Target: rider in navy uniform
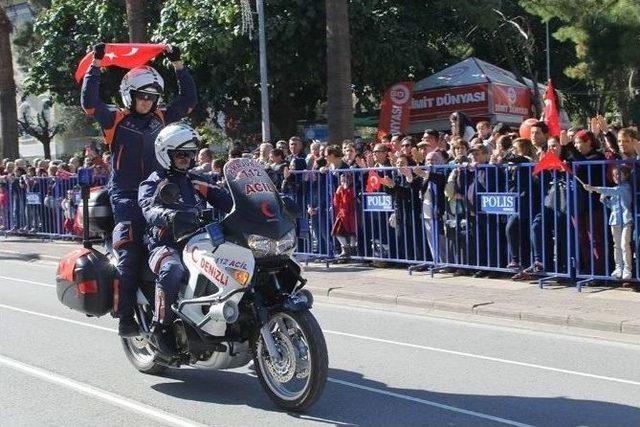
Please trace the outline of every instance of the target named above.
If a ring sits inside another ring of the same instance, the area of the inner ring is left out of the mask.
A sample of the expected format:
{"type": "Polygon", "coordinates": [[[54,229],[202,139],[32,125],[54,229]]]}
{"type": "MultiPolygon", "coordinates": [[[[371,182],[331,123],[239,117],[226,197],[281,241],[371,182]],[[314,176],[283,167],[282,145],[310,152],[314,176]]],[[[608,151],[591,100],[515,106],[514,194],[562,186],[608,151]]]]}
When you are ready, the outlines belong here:
{"type": "Polygon", "coordinates": [[[156,70],[148,66],[137,67],[129,71],[122,80],[120,92],[124,108],[111,107],[100,100],[99,93],[101,60],[105,55],[105,43],[94,46],[94,60],[83,80],[81,103],[86,114],[94,117],[103,129],[105,140],[111,152],[111,175],[109,181],[109,191],[114,217],[115,227],[112,234],[113,247],[117,255],[118,290],[119,294],[117,312],[119,319],[119,335],[124,336],[134,336],[138,334],[138,326],[135,321],[133,308],[136,300],[136,290],[140,277],[140,266],[144,261],[145,252],[142,239],[145,225],[143,216],[137,201],[137,193],[140,182],[156,169],[154,142],[161,129],[167,124],[178,120],[187,115],[195,106],[197,102],[195,83],[181,61],[179,48],[168,45],[165,54],[174,66],[179,86],[179,96],[165,108],[158,107],[164,90],[164,81],[156,70]]]}
{"type": "Polygon", "coordinates": [[[229,193],[211,182],[208,175],[196,175],[187,171],[194,166],[194,160],[200,144],[199,137],[195,130],[185,124],[175,123],[164,128],[159,134],[155,142],[155,153],[159,169],[151,174],[139,187],[138,201],[148,225],[149,243],[149,266],[156,275],[155,311],[153,321],[153,341],[161,354],[172,356],[176,354],[175,342],[170,327],[174,317],[171,307],[177,300],[179,290],[186,278],[186,270],[181,261],[180,252],[183,246],[177,243],[173,231],[173,225],[178,222],[182,224],[196,224],[199,213],[206,208],[207,202],[213,207],[228,213],[234,204],[229,193]],[[173,201],[161,198],[161,191],[168,184],[174,184],[178,190],[173,201]]]}

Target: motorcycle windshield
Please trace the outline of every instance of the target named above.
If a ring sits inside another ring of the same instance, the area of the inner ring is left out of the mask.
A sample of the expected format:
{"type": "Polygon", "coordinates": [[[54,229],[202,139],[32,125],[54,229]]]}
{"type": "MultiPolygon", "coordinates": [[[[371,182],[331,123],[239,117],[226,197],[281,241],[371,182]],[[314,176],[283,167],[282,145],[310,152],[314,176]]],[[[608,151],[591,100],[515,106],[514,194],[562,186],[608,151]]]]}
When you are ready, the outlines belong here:
{"type": "Polygon", "coordinates": [[[296,226],[286,213],[277,189],[261,164],[252,159],[235,158],[228,161],[224,167],[224,174],[226,182],[234,202],[233,210],[223,221],[224,225],[245,234],[254,234],[273,239],[279,239],[296,226]]]}

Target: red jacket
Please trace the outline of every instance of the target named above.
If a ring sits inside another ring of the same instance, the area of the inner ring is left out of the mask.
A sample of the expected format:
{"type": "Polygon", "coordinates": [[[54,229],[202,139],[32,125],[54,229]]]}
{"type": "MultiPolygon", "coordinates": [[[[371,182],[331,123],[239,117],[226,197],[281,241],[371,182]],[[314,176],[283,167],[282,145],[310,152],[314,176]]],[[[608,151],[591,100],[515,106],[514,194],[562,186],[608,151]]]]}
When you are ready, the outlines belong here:
{"type": "Polygon", "coordinates": [[[351,235],[355,235],[357,230],[356,221],[355,194],[352,186],[346,189],[341,186],[339,186],[334,196],[333,203],[335,214],[335,220],[333,225],[332,234],[342,236],[351,235]]]}

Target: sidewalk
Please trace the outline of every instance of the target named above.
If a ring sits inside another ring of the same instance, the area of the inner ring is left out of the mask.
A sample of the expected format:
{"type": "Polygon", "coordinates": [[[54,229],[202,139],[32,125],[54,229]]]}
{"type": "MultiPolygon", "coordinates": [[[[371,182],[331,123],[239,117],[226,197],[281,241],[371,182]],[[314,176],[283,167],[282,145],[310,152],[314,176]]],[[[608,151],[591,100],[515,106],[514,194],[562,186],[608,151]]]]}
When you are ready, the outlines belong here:
{"type": "MultiPolygon", "coordinates": [[[[433,310],[446,311],[592,329],[640,335],[640,293],[603,287],[585,287],[581,294],[573,287],[551,284],[540,290],[535,283],[512,282],[508,280],[476,279],[469,277],[453,277],[448,274],[438,274],[432,279],[428,273],[415,273],[411,276],[404,269],[377,269],[357,265],[333,265],[327,270],[323,264],[309,264],[305,269],[305,277],[308,281],[307,288],[315,294],[333,298],[343,298],[423,309],[427,312],[433,310]]],[[[45,241],[38,239],[0,237],[0,258],[4,255],[24,259],[56,260],[66,253],[78,247],[78,243],[45,241]]]]}

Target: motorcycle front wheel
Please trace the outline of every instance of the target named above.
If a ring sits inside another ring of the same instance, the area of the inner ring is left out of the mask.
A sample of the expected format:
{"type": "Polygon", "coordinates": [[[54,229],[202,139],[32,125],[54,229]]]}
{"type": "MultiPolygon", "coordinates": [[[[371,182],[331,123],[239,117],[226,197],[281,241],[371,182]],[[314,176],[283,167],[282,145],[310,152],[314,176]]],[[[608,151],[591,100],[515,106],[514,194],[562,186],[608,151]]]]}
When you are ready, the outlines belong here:
{"type": "Polygon", "coordinates": [[[271,360],[262,336],[258,333],[253,346],[253,354],[257,377],[262,386],[272,400],[281,407],[290,411],[303,411],[310,407],[321,396],[326,382],[328,370],[328,356],[325,340],[321,329],[315,318],[308,310],[297,312],[287,312],[281,311],[273,313],[267,323],[277,349],[281,356],[280,360],[271,360]]]}

